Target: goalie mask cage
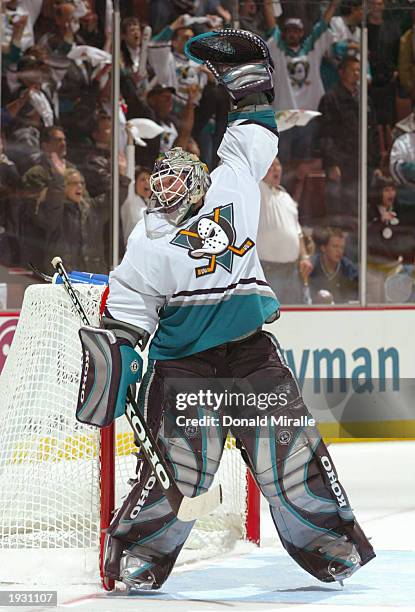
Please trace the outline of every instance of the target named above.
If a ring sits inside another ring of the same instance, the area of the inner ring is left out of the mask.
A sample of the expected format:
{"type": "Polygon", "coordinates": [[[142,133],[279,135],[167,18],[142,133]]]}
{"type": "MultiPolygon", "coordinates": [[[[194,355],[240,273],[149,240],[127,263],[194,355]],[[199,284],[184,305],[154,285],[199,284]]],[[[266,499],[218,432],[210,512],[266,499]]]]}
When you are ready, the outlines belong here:
{"type": "MultiPolygon", "coordinates": [[[[54,582],[83,582],[89,578],[92,582],[98,578],[98,557],[102,561],[103,530],[109,525],[113,513],[129,490],[128,480],[135,477],[136,461],[132,433],[125,418],[118,419],[115,425],[101,431],[76,421],[75,413],[81,369],[82,352],[78,334],[80,319],[62,285],[32,285],[26,290],[17,328],[0,380],[0,581],[21,582],[27,572],[32,583],[48,578],[48,569],[54,582]]],[[[194,551],[194,559],[216,555],[227,550],[240,538],[259,543],[259,492],[232,439],[228,438],[215,483],[221,482],[224,490],[224,502],[214,513],[197,521],[185,549],[194,551]]],[[[92,325],[98,325],[103,287],[88,285],[74,285],[92,325]]],[[[113,588],[113,582],[102,580],[106,589],[113,588]]]]}

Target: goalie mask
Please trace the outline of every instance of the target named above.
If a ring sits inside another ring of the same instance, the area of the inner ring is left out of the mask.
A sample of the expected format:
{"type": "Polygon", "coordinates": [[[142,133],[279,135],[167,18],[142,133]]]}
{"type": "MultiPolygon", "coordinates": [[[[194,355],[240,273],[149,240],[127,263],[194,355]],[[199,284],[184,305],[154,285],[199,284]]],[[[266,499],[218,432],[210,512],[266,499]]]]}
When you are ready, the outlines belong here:
{"type": "Polygon", "coordinates": [[[163,222],[167,221],[170,225],[177,226],[184,220],[192,206],[201,200],[209,188],[211,181],[207,166],[195,155],[185,151],[180,147],[176,147],[160,156],[156,162],[150,180],[152,194],[147,209],[145,219],[148,237],[155,237],[159,234],[156,230],[157,222],[154,217],[163,222]]]}

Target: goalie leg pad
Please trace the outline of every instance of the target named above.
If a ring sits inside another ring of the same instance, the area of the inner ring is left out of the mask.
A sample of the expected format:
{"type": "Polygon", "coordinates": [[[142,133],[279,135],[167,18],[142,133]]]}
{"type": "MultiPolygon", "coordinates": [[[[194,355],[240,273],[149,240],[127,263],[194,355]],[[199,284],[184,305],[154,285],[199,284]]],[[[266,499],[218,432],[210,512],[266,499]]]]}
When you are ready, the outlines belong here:
{"type": "Polygon", "coordinates": [[[81,379],[76,412],[77,419],[81,422],[100,427],[105,427],[111,424],[113,420],[124,413],[128,387],[137,383],[141,379],[142,365],[142,359],[130,344],[119,344],[114,333],[108,330],[84,326],[79,331],[79,336],[81,341],[83,354],[81,379]]]}
{"type": "Polygon", "coordinates": [[[234,434],[243,446],[255,478],[262,492],[269,502],[272,518],[284,547],[296,562],[312,575],[324,582],[342,581],[375,556],[373,549],[354,517],[347,495],[338,479],[332,460],[317,428],[310,425],[298,425],[299,421],[307,424],[311,416],[303,402],[296,382],[282,358],[278,345],[271,335],[263,332],[234,348],[230,357],[235,365],[233,374],[259,396],[259,392],[280,394],[283,389],[288,397],[287,405],[271,406],[257,412],[260,417],[267,416],[266,424],[252,428],[232,428],[234,434]],[[255,361],[260,367],[253,368],[255,361]]]}
{"type": "MultiPolygon", "coordinates": [[[[147,463],[139,459],[136,482],[114,518],[108,530],[108,555],[105,559],[104,570],[108,577],[124,581],[129,587],[158,589],[167,578],[195,522],[183,522],[177,519],[147,463]]],[[[146,420],[155,436],[182,493],[190,497],[203,493],[210,487],[219,464],[226,436],[219,426],[208,436],[202,434],[201,430],[178,424],[177,417],[184,414],[177,410],[175,403],[176,393],[182,389],[181,379],[208,377],[213,375],[214,365],[206,365],[194,356],[179,360],[149,362],[149,366],[141,385],[138,400],[140,409],[146,416],[146,420]]],[[[200,409],[188,407],[186,417],[191,419],[200,418],[200,409]]]]}

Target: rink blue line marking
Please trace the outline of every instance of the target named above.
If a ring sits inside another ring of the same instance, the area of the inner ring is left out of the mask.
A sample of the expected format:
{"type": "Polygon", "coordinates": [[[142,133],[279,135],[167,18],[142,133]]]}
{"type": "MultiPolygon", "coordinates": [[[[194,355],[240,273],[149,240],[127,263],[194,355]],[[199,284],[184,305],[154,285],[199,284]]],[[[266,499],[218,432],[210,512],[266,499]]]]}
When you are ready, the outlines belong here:
{"type": "MultiPolygon", "coordinates": [[[[318,604],[327,606],[334,605],[384,606],[402,607],[413,606],[415,599],[415,551],[376,551],[377,557],[360,569],[350,578],[346,580],[343,590],[337,583],[323,583],[315,579],[295,564],[285,551],[263,550],[209,565],[199,569],[172,574],[160,591],[151,593],[152,599],[175,600],[232,601],[236,602],[318,604]]],[[[140,598],[146,595],[139,594],[132,596],[140,598]]]]}

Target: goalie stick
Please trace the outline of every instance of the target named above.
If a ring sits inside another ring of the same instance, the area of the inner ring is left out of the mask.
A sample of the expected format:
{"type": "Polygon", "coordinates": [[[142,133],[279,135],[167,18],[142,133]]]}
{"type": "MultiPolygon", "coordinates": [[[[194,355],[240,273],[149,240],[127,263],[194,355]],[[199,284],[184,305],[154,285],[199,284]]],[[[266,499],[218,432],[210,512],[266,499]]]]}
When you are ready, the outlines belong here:
{"type": "MultiPolygon", "coordinates": [[[[182,494],[174,478],[168,465],[159,449],[156,441],[141,413],[129,389],[127,396],[126,416],[134,433],[136,441],[141,449],[164,493],[178,519],[184,522],[192,521],[213,511],[222,501],[221,484],[211,490],[192,498],[186,496],[182,494]]],[[[65,288],[84,325],[90,326],[89,320],[64,267],[60,257],[56,257],[52,259],[52,265],[61,278],[65,288]]]]}

